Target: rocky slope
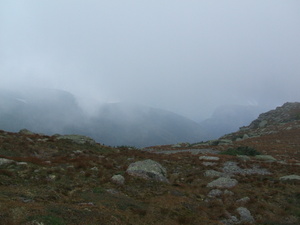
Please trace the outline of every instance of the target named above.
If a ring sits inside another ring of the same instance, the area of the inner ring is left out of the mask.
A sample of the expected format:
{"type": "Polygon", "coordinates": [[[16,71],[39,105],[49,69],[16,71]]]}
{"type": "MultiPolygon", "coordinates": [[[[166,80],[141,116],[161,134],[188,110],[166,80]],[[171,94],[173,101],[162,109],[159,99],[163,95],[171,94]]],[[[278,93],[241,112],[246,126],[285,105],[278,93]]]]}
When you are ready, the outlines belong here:
{"type": "MultiPolygon", "coordinates": [[[[300,224],[300,154],[300,131],[298,119],[291,114],[289,118],[281,122],[270,122],[263,127],[244,129],[214,141],[192,145],[186,143],[174,145],[149,147],[145,149],[132,149],[125,147],[117,149],[102,145],[85,136],[63,135],[48,136],[35,134],[25,130],[18,133],[0,131],[0,207],[1,223],[6,224],[46,225],[51,224],[61,225],[68,224],[207,224],[215,225],[220,224],[287,224],[296,225],[300,224]],[[237,156],[232,149],[240,153],[237,156]],[[251,132],[258,134],[251,136],[251,132]],[[244,137],[246,133],[249,137],[244,137]]],[[[277,111],[267,118],[277,117],[277,111]]],[[[284,110],[280,115],[286,115],[288,111],[284,110]]],[[[289,107],[294,111],[294,107],[289,107]]]]}

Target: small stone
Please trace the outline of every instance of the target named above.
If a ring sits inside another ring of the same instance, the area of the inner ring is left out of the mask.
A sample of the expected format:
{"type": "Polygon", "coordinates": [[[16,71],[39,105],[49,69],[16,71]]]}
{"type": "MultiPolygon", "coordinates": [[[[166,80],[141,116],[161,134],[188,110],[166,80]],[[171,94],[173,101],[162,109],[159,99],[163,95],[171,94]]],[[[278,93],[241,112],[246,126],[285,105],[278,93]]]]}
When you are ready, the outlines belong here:
{"type": "Polygon", "coordinates": [[[237,207],[237,212],[239,213],[241,222],[254,223],[255,220],[254,219],[250,212],[247,208],[243,207],[239,207],[238,209],[237,207]]]}
{"type": "Polygon", "coordinates": [[[111,179],[112,182],[118,185],[123,185],[125,181],[125,178],[121,175],[114,175],[111,179]]]}
{"type": "Polygon", "coordinates": [[[208,193],[208,197],[218,197],[222,195],[224,193],[220,190],[218,189],[214,189],[212,190],[208,193]]]}
{"type": "Polygon", "coordinates": [[[250,159],[250,157],[246,155],[237,155],[237,158],[242,161],[249,161],[250,159]]]}
{"type": "Polygon", "coordinates": [[[205,166],[213,166],[218,164],[214,162],[213,162],[203,162],[202,164],[205,166]]]}
{"type": "Polygon", "coordinates": [[[223,174],[221,172],[213,170],[207,170],[206,172],[205,170],[204,176],[211,177],[219,177],[223,174]]]}
{"type": "Polygon", "coordinates": [[[226,177],[221,177],[211,182],[207,185],[207,187],[224,188],[231,188],[237,185],[238,183],[239,182],[235,179],[233,179],[226,177]]]}
{"type": "Polygon", "coordinates": [[[57,175],[50,175],[48,176],[49,180],[55,180],[56,176],[57,175]]]}
{"type": "Polygon", "coordinates": [[[19,134],[30,135],[34,135],[34,133],[26,129],[21,129],[19,132],[19,134]]]}
{"type": "Polygon", "coordinates": [[[4,158],[0,158],[0,165],[3,165],[12,163],[15,161],[8,159],[4,158]]]}
{"type": "Polygon", "coordinates": [[[84,153],[80,150],[76,150],[72,152],[75,154],[80,154],[84,153]]]}
{"type": "Polygon", "coordinates": [[[269,121],[264,120],[260,122],[258,126],[260,127],[258,128],[262,128],[266,126],[268,122],[269,121]]]}
{"type": "Polygon", "coordinates": [[[226,189],[224,192],[224,195],[233,196],[235,194],[233,192],[226,189]]]}
{"type": "Polygon", "coordinates": [[[200,156],[199,159],[202,160],[214,161],[218,161],[219,159],[219,157],[209,156],[200,156]]]}
{"type": "Polygon", "coordinates": [[[297,180],[300,181],[300,176],[298,175],[288,175],[286,176],[280,177],[280,180],[283,181],[292,181],[295,180],[293,181],[297,180]]]}
{"type": "Polygon", "coordinates": [[[246,197],[242,198],[236,201],[237,203],[241,204],[245,204],[249,202],[250,200],[250,198],[249,197],[246,197]]]}
{"type": "Polygon", "coordinates": [[[255,158],[260,160],[271,161],[277,161],[273,156],[269,155],[256,155],[255,158]]]}

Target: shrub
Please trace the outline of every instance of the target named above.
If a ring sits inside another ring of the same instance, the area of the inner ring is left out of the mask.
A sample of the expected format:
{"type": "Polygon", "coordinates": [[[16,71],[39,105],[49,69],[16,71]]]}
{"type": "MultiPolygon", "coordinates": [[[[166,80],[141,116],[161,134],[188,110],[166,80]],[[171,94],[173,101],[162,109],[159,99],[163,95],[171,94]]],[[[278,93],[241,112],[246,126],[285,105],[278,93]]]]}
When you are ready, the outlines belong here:
{"type": "Polygon", "coordinates": [[[252,156],[258,155],[262,154],[255,149],[251,147],[247,146],[240,146],[236,148],[230,148],[222,152],[221,154],[230,155],[245,155],[252,156]]]}

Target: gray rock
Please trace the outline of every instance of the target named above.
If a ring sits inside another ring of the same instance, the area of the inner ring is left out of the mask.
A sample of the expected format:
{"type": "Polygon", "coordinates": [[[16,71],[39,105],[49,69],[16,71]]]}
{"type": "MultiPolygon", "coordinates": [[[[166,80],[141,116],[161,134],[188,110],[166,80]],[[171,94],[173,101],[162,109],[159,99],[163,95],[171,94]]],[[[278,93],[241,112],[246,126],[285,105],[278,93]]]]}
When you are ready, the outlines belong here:
{"type": "Polygon", "coordinates": [[[240,221],[237,219],[237,217],[229,215],[228,217],[230,218],[220,221],[223,223],[221,224],[227,225],[231,225],[236,224],[240,221]]]}
{"type": "Polygon", "coordinates": [[[253,217],[248,209],[244,207],[239,207],[238,209],[237,207],[237,212],[238,212],[240,216],[240,220],[241,222],[254,223],[255,221],[253,217]]]}
{"type": "Polygon", "coordinates": [[[224,195],[233,196],[235,194],[233,192],[226,189],[224,192],[224,195]]]}
{"type": "Polygon", "coordinates": [[[4,165],[9,164],[15,162],[12,160],[4,158],[0,158],[0,165],[4,165]]]}
{"type": "Polygon", "coordinates": [[[80,135],[60,135],[62,136],[58,136],[57,139],[65,139],[73,141],[74,143],[81,144],[89,144],[94,145],[96,144],[95,140],[94,140],[91,138],[86,136],[80,135]]]}
{"type": "Polygon", "coordinates": [[[218,161],[220,158],[219,157],[209,156],[200,156],[199,159],[202,160],[214,161],[218,161]]]}
{"type": "Polygon", "coordinates": [[[203,162],[202,164],[205,166],[213,166],[218,164],[214,162],[213,162],[203,162]]]}
{"type": "Polygon", "coordinates": [[[238,204],[242,205],[247,203],[251,200],[250,199],[249,197],[245,197],[243,198],[242,198],[236,201],[238,204]]]}
{"type": "Polygon", "coordinates": [[[211,177],[218,177],[222,176],[222,173],[218,171],[212,170],[207,170],[206,172],[205,170],[204,176],[211,177]]]}
{"type": "Polygon", "coordinates": [[[264,120],[260,122],[258,126],[260,127],[258,128],[262,128],[266,126],[268,122],[269,121],[264,120]]]}
{"type": "Polygon", "coordinates": [[[249,137],[249,135],[248,134],[244,134],[243,136],[243,140],[250,138],[249,137]]]}
{"type": "Polygon", "coordinates": [[[128,174],[134,176],[143,178],[149,180],[154,180],[168,183],[168,181],[166,177],[167,173],[165,168],[160,164],[157,162],[150,159],[142,161],[140,161],[134,162],[136,163],[131,163],[126,171],[128,174]]]}
{"type": "Polygon", "coordinates": [[[218,197],[222,195],[224,193],[220,190],[218,189],[214,189],[212,190],[208,193],[208,197],[218,197]]]}
{"type": "Polygon", "coordinates": [[[125,181],[125,178],[121,175],[114,175],[111,179],[112,182],[118,185],[123,185],[125,181]]]}
{"type": "Polygon", "coordinates": [[[228,161],[226,163],[225,161],[223,168],[223,172],[229,175],[235,174],[239,174],[243,173],[243,168],[242,170],[239,166],[238,167],[236,162],[228,161]]]}
{"type": "Polygon", "coordinates": [[[256,155],[255,158],[260,160],[271,161],[277,161],[273,156],[269,155],[256,155]]]}
{"type": "Polygon", "coordinates": [[[300,181],[300,176],[298,175],[288,175],[286,176],[280,177],[280,180],[283,181],[292,181],[295,180],[293,181],[297,180],[300,181]]]}
{"type": "Polygon", "coordinates": [[[19,134],[30,135],[34,135],[34,133],[26,129],[21,129],[19,132],[19,134]]]}
{"type": "Polygon", "coordinates": [[[253,168],[243,169],[238,166],[236,162],[229,161],[224,163],[223,171],[225,175],[230,176],[234,175],[235,174],[250,175],[255,174],[266,175],[270,175],[271,173],[266,169],[254,167],[253,168]]]}
{"type": "Polygon", "coordinates": [[[242,161],[249,161],[250,159],[250,157],[246,155],[237,155],[237,158],[242,161]]]}
{"type": "Polygon", "coordinates": [[[207,187],[218,188],[231,188],[237,185],[238,183],[239,182],[235,179],[233,179],[226,177],[221,177],[207,184],[207,187]]]}

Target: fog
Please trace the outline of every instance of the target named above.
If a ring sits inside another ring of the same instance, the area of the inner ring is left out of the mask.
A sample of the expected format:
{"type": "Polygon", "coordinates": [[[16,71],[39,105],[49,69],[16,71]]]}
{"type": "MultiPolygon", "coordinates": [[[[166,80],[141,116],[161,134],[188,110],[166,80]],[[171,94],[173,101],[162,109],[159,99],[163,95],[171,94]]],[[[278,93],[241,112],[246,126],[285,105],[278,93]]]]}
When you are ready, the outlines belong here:
{"type": "Polygon", "coordinates": [[[63,89],[80,97],[80,103],[89,109],[93,108],[93,99],[103,103],[112,102],[131,102],[172,111],[197,121],[210,117],[215,109],[221,105],[233,104],[240,105],[276,106],[288,101],[300,101],[299,85],[300,81],[300,2],[296,0],[267,0],[263,1],[253,0],[204,1],[198,0],[128,1],[64,0],[59,1],[19,0],[5,0],[0,2],[0,86],[8,88],[37,87],[63,89]]]}

